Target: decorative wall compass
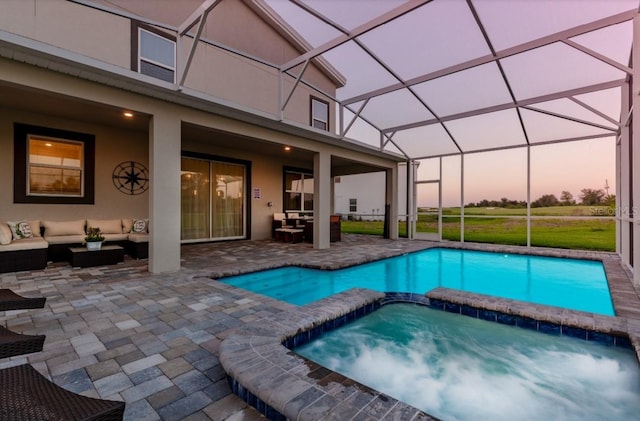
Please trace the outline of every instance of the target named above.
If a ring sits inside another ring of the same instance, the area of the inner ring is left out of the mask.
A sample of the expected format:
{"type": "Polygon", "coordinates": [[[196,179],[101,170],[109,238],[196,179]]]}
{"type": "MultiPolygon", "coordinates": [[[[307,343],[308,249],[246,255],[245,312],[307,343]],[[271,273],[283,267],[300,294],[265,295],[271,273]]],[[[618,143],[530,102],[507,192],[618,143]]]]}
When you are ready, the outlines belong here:
{"type": "Polygon", "coordinates": [[[149,176],[148,169],[141,163],[133,161],[128,161],[120,163],[116,166],[113,172],[112,179],[114,184],[117,189],[126,194],[133,195],[137,195],[143,193],[148,190],[149,184],[149,176]]]}

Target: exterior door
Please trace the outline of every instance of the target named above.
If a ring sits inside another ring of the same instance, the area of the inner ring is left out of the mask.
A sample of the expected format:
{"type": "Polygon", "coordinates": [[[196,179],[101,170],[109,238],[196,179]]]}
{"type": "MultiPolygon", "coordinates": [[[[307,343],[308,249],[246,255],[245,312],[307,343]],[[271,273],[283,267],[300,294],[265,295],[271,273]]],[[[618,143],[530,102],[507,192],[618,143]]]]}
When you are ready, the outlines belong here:
{"type": "Polygon", "coordinates": [[[241,239],[246,237],[246,167],[241,164],[231,163],[195,158],[183,157],[181,172],[181,240],[185,242],[206,241],[228,239],[241,239]]]}
{"type": "Polygon", "coordinates": [[[414,181],[414,213],[415,217],[413,223],[413,238],[422,240],[441,241],[442,237],[441,187],[440,180],[431,180],[427,181],[414,181]]]}

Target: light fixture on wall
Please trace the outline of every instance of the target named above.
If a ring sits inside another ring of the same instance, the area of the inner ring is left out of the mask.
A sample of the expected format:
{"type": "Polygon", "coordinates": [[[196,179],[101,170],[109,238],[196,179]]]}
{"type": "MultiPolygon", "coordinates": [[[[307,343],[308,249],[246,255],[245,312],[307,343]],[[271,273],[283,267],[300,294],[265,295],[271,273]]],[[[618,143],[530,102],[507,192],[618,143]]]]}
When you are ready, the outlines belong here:
{"type": "Polygon", "coordinates": [[[290,151],[291,149],[291,147],[289,146],[285,146],[284,149],[286,151],[290,151]]]}
{"type": "Polygon", "coordinates": [[[123,114],[124,117],[127,118],[133,118],[134,114],[133,113],[128,111],[124,111],[123,114]]]}

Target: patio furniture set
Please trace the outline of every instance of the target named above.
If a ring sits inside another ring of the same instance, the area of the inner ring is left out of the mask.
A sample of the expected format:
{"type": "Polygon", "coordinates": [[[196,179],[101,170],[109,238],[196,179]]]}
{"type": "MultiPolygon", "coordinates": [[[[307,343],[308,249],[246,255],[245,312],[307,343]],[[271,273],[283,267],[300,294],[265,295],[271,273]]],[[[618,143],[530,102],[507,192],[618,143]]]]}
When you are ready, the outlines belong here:
{"type": "MultiPolygon", "coordinates": [[[[16,366],[0,369],[0,419],[13,421],[40,420],[92,420],[99,421],[122,420],[125,407],[125,402],[89,398],[66,390],[47,379],[29,364],[22,364],[16,366]]],[[[0,359],[42,351],[46,335],[24,335],[0,326],[0,359]]],[[[46,297],[29,298],[21,296],[8,289],[0,289],[0,311],[44,308],[46,297]]]]}
{"type": "Polygon", "coordinates": [[[0,273],[44,269],[48,262],[68,261],[72,266],[84,267],[122,262],[125,254],[137,259],[148,258],[149,226],[148,220],[126,218],[105,220],[91,219],[81,219],[70,221],[43,221],[37,220],[0,223],[0,273]],[[84,244],[88,227],[99,228],[109,246],[91,255],[86,254],[84,244]]]}
{"type": "MultiPolygon", "coordinates": [[[[307,242],[312,244],[313,240],[313,217],[307,216],[301,216],[297,213],[274,213],[272,225],[272,238],[278,241],[293,243],[307,242]]],[[[340,241],[341,237],[341,233],[340,215],[331,215],[330,224],[330,242],[340,241]]]]}

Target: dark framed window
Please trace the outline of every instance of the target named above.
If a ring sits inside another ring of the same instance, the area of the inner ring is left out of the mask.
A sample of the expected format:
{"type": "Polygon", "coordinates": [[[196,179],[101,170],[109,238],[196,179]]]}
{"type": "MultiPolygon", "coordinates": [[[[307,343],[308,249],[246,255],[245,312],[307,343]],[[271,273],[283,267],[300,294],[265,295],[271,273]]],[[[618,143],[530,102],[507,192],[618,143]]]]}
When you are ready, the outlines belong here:
{"type": "Polygon", "coordinates": [[[308,170],[288,167],[284,167],[284,176],[283,208],[285,212],[313,213],[314,185],[313,173],[308,170]]]}
{"type": "Polygon", "coordinates": [[[95,158],[95,136],[88,134],[18,123],[14,123],[14,203],[73,204],[94,204],[95,158]]]}
{"type": "Polygon", "coordinates": [[[140,73],[162,80],[172,83],[175,83],[176,65],[176,39],[150,26],[132,22],[132,44],[131,49],[132,69],[140,73]]]}
{"type": "Polygon", "coordinates": [[[349,212],[357,212],[357,200],[356,198],[353,198],[349,199],[349,212]]]}
{"type": "Polygon", "coordinates": [[[311,126],[322,130],[329,131],[329,104],[328,102],[315,97],[311,97],[311,126]]]}

